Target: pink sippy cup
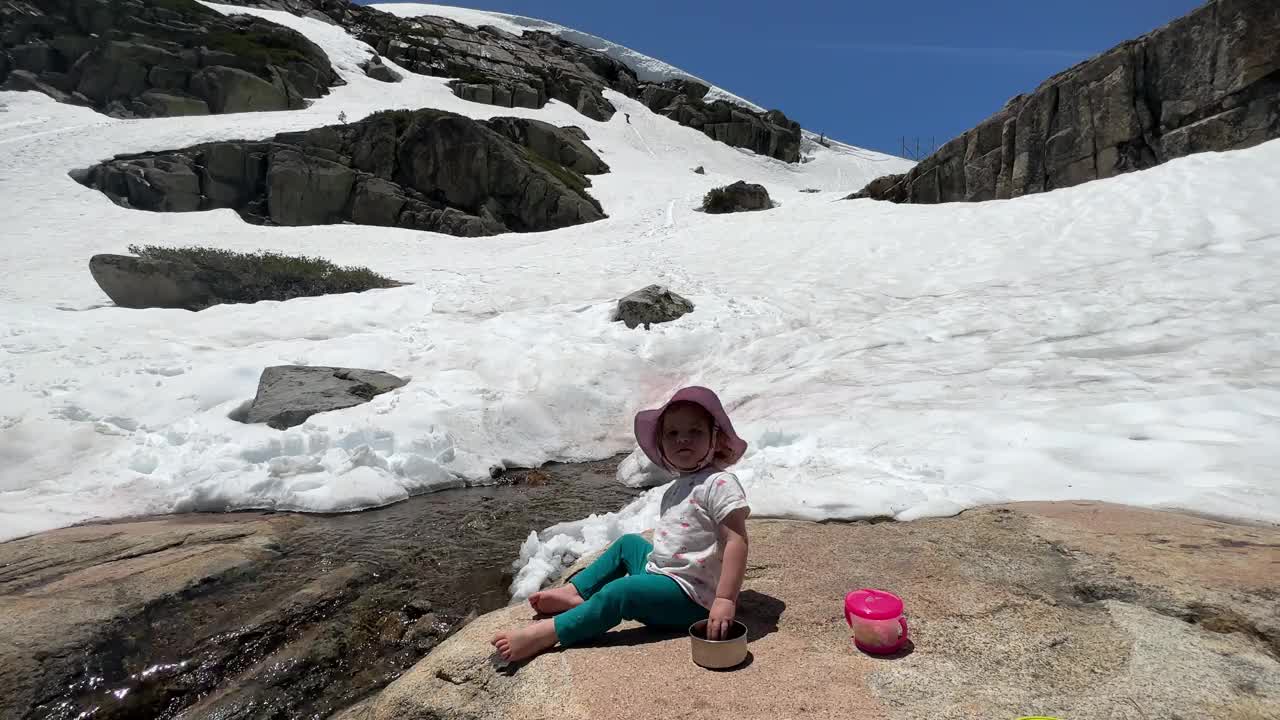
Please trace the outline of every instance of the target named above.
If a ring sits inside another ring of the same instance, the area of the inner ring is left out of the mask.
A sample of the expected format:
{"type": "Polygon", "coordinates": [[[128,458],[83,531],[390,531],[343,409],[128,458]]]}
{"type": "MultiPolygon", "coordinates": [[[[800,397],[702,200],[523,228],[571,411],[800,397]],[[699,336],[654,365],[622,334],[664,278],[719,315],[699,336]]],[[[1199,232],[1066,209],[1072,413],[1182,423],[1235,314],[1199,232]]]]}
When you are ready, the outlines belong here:
{"type": "Polygon", "coordinates": [[[871,654],[893,654],[905,645],[909,637],[909,629],[903,614],[903,600],[887,591],[872,589],[861,589],[849,593],[845,599],[845,617],[853,633],[854,643],[859,650],[871,654]]]}

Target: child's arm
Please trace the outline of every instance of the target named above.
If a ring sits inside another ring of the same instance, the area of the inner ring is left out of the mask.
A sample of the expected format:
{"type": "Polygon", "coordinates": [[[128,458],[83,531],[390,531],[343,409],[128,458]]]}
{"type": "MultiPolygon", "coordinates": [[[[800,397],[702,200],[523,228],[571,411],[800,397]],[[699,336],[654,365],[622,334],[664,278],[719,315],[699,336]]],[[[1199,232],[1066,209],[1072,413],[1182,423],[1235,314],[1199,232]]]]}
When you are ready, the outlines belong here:
{"type": "Polygon", "coordinates": [[[748,539],[746,521],[749,512],[748,508],[741,508],[729,514],[719,526],[719,539],[724,548],[721,573],[714,601],[710,610],[708,626],[708,638],[714,640],[725,638],[736,614],[736,605],[745,573],[748,550],[748,539]]]}

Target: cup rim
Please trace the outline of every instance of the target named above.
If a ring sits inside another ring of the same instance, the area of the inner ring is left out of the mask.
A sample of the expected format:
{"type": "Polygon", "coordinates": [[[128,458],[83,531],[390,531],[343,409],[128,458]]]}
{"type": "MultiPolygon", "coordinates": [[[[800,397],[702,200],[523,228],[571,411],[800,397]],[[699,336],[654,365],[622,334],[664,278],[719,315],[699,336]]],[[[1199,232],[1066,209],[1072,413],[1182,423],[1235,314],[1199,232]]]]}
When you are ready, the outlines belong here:
{"type": "Polygon", "coordinates": [[[688,629],[688,634],[691,640],[714,645],[721,644],[745,641],[750,631],[744,623],[736,619],[732,622],[735,628],[741,628],[741,634],[737,634],[733,637],[721,640],[711,640],[704,637],[700,637],[695,634],[695,629],[700,625],[704,626],[709,620],[703,619],[692,624],[688,629]]]}

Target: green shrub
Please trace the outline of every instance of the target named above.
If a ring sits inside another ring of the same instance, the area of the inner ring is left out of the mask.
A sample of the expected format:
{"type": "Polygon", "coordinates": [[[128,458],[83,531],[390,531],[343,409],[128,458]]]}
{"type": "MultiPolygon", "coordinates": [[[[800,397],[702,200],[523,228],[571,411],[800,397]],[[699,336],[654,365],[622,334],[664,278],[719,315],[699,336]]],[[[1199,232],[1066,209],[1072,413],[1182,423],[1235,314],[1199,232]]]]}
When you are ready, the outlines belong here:
{"type": "Polygon", "coordinates": [[[396,287],[402,284],[362,267],[342,267],[322,258],[289,256],[273,252],[243,253],[208,247],[170,248],[151,245],[130,245],[129,251],[145,259],[183,263],[196,267],[201,280],[209,285],[214,295],[224,302],[249,303],[267,300],[282,300],[339,293],[360,292],[372,289],[396,287]]]}
{"type": "Polygon", "coordinates": [[[713,188],[704,195],[702,206],[702,210],[708,213],[727,213],[751,210],[761,210],[773,206],[767,197],[767,193],[759,197],[750,191],[757,187],[740,181],[728,186],[713,188]],[[757,207],[751,205],[756,200],[761,200],[764,204],[757,207]],[[745,193],[745,198],[738,193],[745,193]]]}
{"type": "Polygon", "coordinates": [[[291,62],[309,63],[309,57],[296,46],[290,36],[281,33],[263,32],[247,32],[218,30],[208,34],[204,42],[210,50],[216,50],[230,53],[242,58],[247,58],[261,64],[286,65],[291,62]]]}
{"type": "Polygon", "coordinates": [[[732,194],[724,187],[717,187],[707,192],[704,196],[702,207],[703,210],[709,213],[722,213],[733,212],[737,207],[736,201],[732,194]]]}
{"type": "Polygon", "coordinates": [[[590,203],[600,208],[599,203],[585,190],[591,184],[588,179],[574,171],[523,146],[515,145],[527,160],[548,172],[569,188],[581,196],[590,203]]]}

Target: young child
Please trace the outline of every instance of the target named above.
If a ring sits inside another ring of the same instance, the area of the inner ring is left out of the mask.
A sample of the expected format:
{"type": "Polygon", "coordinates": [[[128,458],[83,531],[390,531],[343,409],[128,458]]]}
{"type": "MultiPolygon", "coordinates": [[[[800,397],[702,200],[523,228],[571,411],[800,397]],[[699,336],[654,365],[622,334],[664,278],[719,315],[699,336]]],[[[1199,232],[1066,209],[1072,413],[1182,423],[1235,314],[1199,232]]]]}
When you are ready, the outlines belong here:
{"type": "Polygon", "coordinates": [[[748,548],[746,522],[750,509],[737,478],[723,470],[740,460],[748,444],[737,436],[716,394],[705,387],[687,387],[678,391],[662,408],[639,412],[634,423],[637,444],[654,463],[679,475],[663,496],[653,546],[638,535],[622,535],[602,556],[560,588],[535,593],[528,599],[535,612],[556,617],[537,621],[521,629],[498,633],[491,642],[506,661],[519,661],[533,656],[557,644],[567,647],[595,638],[626,619],[653,626],[683,630],[699,620],[709,619],[707,633],[710,640],[726,638],[736,613],[736,605],[746,566],[748,548]]]}

